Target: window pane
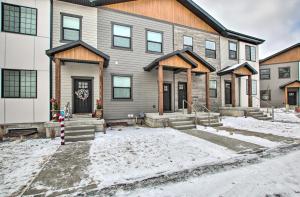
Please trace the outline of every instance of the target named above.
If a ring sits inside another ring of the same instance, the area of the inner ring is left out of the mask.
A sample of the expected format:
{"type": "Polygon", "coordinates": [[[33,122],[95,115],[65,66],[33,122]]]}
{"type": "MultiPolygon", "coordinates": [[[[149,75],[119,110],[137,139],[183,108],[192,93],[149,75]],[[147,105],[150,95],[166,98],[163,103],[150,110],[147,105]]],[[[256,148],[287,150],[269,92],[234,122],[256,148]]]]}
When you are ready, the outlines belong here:
{"type": "Polygon", "coordinates": [[[290,68],[288,67],[284,67],[286,68],[279,68],[279,78],[290,78],[290,68]]]}
{"type": "MultiPolygon", "coordinates": [[[[252,80],[252,95],[257,95],[257,80],[252,80]]],[[[248,95],[248,78],[246,81],[246,95],[248,95]]]]}
{"type": "Polygon", "coordinates": [[[117,76],[113,76],[113,83],[114,87],[131,87],[131,77],[125,77],[117,76]]]}
{"type": "Polygon", "coordinates": [[[260,78],[263,79],[270,79],[270,69],[260,69],[260,78]]]}
{"type": "Polygon", "coordinates": [[[216,50],[216,46],[215,42],[210,41],[206,41],[206,49],[215,50],[216,50]]]}
{"type": "Polygon", "coordinates": [[[130,38],[126,38],[122,37],[114,36],[114,41],[113,45],[119,47],[130,48],[131,43],[130,42],[130,38]]]}
{"type": "Polygon", "coordinates": [[[217,81],[215,80],[210,80],[209,83],[209,88],[213,89],[217,89],[217,81]]]}
{"type": "Polygon", "coordinates": [[[113,34],[116,35],[126,37],[131,37],[131,28],[126,26],[116,25],[114,25],[114,29],[113,34]]]}
{"type": "Polygon", "coordinates": [[[192,37],[184,36],[184,45],[193,46],[193,38],[192,37]]]}
{"type": "Polygon", "coordinates": [[[67,16],[63,16],[63,27],[67,28],[78,29],[79,31],[80,27],[80,18],[76,17],[67,16]]]}
{"type": "Polygon", "coordinates": [[[216,51],[212,50],[206,49],[206,57],[211,58],[216,58],[216,51]]]}
{"type": "Polygon", "coordinates": [[[229,47],[229,49],[233,51],[237,51],[237,44],[232,42],[230,42],[229,47]]]}
{"type": "Polygon", "coordinates": [[[66,40],[68,40],[75,41],[80,39],[80,32],[77,30],[64,29],[63,31],[64,31],[63,39],[66,40]]]}
{"type": "Polygon", "coordinates": [[[21,7],[21,15],[20,32],[23,33],[33,35],[37,34],[36,33],[36,14],[37,14],[35,9],[31,8],[29,8],[21,7]]]}
{"type": "Polygon", "coordinates": [[[250,46],[245,46],[246,54],[246,60],[250,61],[251,59],[251,53],[250,46]]]}
{"type": "Polygon", "coordinates": [[[19,14],[20,8],[17,6],[11,5],[7,5],[3,4],[4,8],[3,6],[4,13],[2,21],[3,25],[3,30],[6,31],[15,32],[19,32],[19,14]]]}
{"type": "Polygon", "coordinates": [[[162,43],[162,34],[158,32],[147,31],[147,37],[148,41],[150,41],[162,43]]]}
{"type": "Polygon", "coordinates": [[[252,61],[256,61],[256,48],[255,47],[251,47],[251,59],[252,61]]]}
{"type": "Polygon", "coordinates": [[[237,52],[235,51],[230,50],[229,53],[229,58],[232,59],[237,59],[237,52]]]}
{"type": "Polygon", "coordinates": [[[162,45],[163,44],[159,43],[148,42],[148,51],[155,52],[162,52],[162,45]]]}
{"type": "Polygon", "coordinates": [[[6,98],[15,97],[19,97],[19,72],[14,70],[3,70],[4,77],[3,80],[3,86],[4,88],[3,97],[8,97],[6,98]]]}
{"type": "Polygon", "coordinates": [[[21,97],[28,98],[35,98],[36,96],[36,71],[22,70],[21,73],[21,87],[20,91],[21,97]]]}
{"type": "Polygon", "coordinates": [[[215,89],[210,89],[210,97],[213,98],[217,98],[217,90],[215,89]]]}
{"type": "Polygon", "coordinates": [[[128,99],[132,98],[130,96],[130,88],[114,88],[114,98],[116,99],[120,98],[118,99],[128,99]]]}

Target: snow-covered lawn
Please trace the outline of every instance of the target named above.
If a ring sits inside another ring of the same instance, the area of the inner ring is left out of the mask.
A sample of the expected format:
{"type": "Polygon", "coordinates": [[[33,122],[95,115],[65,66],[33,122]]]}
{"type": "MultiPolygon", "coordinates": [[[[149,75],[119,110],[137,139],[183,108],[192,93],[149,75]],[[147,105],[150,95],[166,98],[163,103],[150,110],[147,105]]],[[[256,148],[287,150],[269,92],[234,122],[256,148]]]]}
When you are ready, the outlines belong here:
{"type": "Polygon", "coordinates": [[[88,167],[92,178],[97,181],[98,185],[101,187],[117,183],[121,183],[130,182],[143,179],[161,174],[190,168],[212,162],[224,160],[236,156],[233,151],[209,142],[180,132],[169,128],[164,129],[162,128],[157,129],[147,128],[123,128],[122,131],[113,130],[113,131],[108,130],[108,134],[98,134],[91,147],[90,154],[91,166],[88,167]]]}
{"type": "Polygon", "coordinates": [[[59,140],[37,139],[32,140],[7,142],[0,143],[0,196],[9,196],[18,191],[28,183],[40,169],[44,161],[51,155],[56,151],[60,144],[59,140]]]}
{"type": "Polygon", "coordinates": [[[233,127],[233,128],[246,130],[265,133],[270,133],[275,135],[287,137],[300,138],[300,123],[289,123],[275,122],[258,120],[251,117],[246,118],[242,117],[224,117],[222,120],[223,125],[226,127],[233,127]]]}
{"type": "Polygon", "coordinates": [[[133,197],[137,196],[142,197],[154,197],[159,196],[163,197],[166,196],[170,197],[175,196],[204,197],[208,196],[213,197],[229,197],[252,196],[288,196],[293,197],[300,196],[300,170],[299,166],[300,160],[300,151],[297,151],[284,156],[265,161],[261,163],[219,173],[196,178],[192,178],[186,181],[153,187],[140,189],[133,191],[126,192],[122,191],[119,191],[116,196],[129,196],[133,197]]]}
{"type": "Polygon", "coordinates": [[[286,111],[285,109],[279,108],[280,109],[275,109],[274,112],[274,117],[275,121],[288,122],[295,123],[299,123],[300,125],[300,118],[296,116],[297,114],[296,112],[292,110],[286,111]]]}

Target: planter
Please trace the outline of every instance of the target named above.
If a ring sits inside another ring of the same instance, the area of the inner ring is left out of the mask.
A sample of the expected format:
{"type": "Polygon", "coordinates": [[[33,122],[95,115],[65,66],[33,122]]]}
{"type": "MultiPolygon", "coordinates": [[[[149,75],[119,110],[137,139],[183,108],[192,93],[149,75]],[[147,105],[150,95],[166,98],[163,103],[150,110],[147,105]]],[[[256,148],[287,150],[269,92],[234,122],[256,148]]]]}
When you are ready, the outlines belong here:
{"type": "Polygon", "coordinates": [[[96,108],[95,113],[96,118],[101,119],[102,119],[103,113],[103,109],[97,109],[96,108]]]}
{"type": "Polygon", "coordinates": [[[300,107],[295,107],[295,112],[300,113],[300,107]]]}

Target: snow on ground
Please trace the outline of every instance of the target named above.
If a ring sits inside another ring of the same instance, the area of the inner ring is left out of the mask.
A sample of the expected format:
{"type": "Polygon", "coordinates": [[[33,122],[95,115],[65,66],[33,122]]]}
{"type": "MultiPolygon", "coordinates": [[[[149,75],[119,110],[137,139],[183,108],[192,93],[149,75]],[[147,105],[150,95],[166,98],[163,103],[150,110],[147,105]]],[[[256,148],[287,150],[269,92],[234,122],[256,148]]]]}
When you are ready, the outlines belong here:
{"type": "Polygon", "coordinates": [[[203,131],[204,131],[218,135],[236,139],[247,142],[255,144],[266,147],[272,148],[283,144],[277,142],[273,142],[269,140],[258,137],[252,136],[248,136],[240,134],[237,134],[233,133],[232,135],[228,132],[224,130],[217,130],[216,128],[210,127],[206,127],[198,125],[197,128],[198,130],[203,131]]]}
{"type": "Polygon", "coordinates": [[[90,154],[91,166],[89,166],[90,176],[97,181],[100,187],[122,182],[130,182],[143,179],[161,174],[190,168],[208,163],[227,159],[236,156],[234,152],[228,149],[206,141],[180,132],[169,128],[164,129],[142,128],[137,129],[132,127],[127,128],[122,128],[122,131],[109,131],[106,135],[98,133],[91,147],[90,154]]]}
{"type": "Polygon", "coordinates": [[[170,197],[175,196],[204,197],[208,196],[213,197],[229,197],[252,196],[287,196],[292,197],[300,196],[300,170],[299,166],[300,160],[300,151],[297,151],[284,156],[265,161],[261,163],[223,172],[211,175],[207,175],[197,178],[192,178],[183,182],[175,183],[153,187],[140,189],[133,191],[119,191],[116,196],[147,197],[166,196],[170,197]]]}
{"type": "Polygon", "coordinates": [[[275,122],[258,120],[251,117],[246,118],[242,117],[223,117],[222,122],[225,127],[233,127],[233,128],[246,130],[265,133],[270,133],[275,135],[287,137],[300,138],[300,124],[296,123],[289,123],[275,122]]]}
{"type": "Polygon", "coordinates": [[[297,114],[296,112],[292,110],[286,111],[286,110],[282,108],[279,108],[274,110],[274,119],[275,121],[286,122],[296,123],[300,123],[300,118],[296,116],[297,114]]]}
{"type": "Polygon", "coordinates": [[[17,191],[27,184],[39,170],[46,159],[56,151],[60,144],[59,140],[37,139],[31,139],[33,140],[7,142],[0,143],[0,154],[1,158],[0,163],[0,196],[8,196],[17,191]]]}

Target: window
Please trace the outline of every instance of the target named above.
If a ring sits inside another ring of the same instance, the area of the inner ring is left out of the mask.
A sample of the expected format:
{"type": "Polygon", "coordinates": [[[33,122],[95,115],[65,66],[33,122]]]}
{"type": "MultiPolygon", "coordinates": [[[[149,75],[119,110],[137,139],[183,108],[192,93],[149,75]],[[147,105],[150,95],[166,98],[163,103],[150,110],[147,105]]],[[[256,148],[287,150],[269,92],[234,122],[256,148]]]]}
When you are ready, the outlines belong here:
{"type": "Polygon", "coordinates": [[[290,78],[290,67],[281,67],[283,68],[279,68],[279,78],[290,78]]]}
{"type": "Polygon", "coordinates": [[[246,60],[249,61],[256,61],[256,47],[252,46],[245,45],[247,46],[245,46],[246,56],[246,60]]]}
{"type": "Polygon", "coordinates": [[[117,24],[113,24],[113,47],[128,49],[131,49],[131,44],[132,41],[131,36],[131,27],[129,26],[121,25],[117,24]]]}
{"type": "Polygon", "coordinates": [[[162,45],[163,40],[163,36],[161,32],[158,32],[147,30],[147,52],[151,52],[162,53],[163,51],[163,43],[162,45]]]}
{"type": "Polygon", "coordinates": [[[261,99],[264,101],[271,101],[271,90],[261,90],[260,93],[261,99]]]}
{"type": "Polygon", "coordinates": [[[37,33],[37,10],[36,8],[32,8],[15,5],[10,4],[2,3],[2,31],[18,33],[30,35],[36,35],[37,33]]]}
{"type": "Polygon", "coordinates": [[[183,38],[184,44],[183,43],[183,48],[188,48],[192,50],[193,50],[193,38],[188,36],[184,36],[183,38]]]}
{"type": "Polygon", "coordinates": [[[229,59],[237,59],[237,43],[235,42],[229,41],[229,59]]]}
{"type": "Polygon", "coordinates": [[[217,98],[217,81],[215,80],[210,80],[209,83],[210,97],[213,98],[217,98]]]}
{"type": "Polygon", "coordinates": [[[260,79],[262,80],[266,80],[270,79],[270,69],[260,69],[260,79]]]}
{"type": "Polygon", "coordinates": [[[128,76],[114,76],[113,74],[112,78],[113,82],[113,99],[132,99],[132,87],[131,89],[132,83],[132,77],[128,76]]]}
{"type": "Polygon", "coordinates": [[[2,97],[5,98],[36,98],[37,96],[37,72],[32,70],[17,70],[3,69],[2,72],[2,97]]]}
{"type": "Polygon", "coordinates": [[[215,60],[216,56],[216,43],[212,41],[206,41],[206,47],[205,51],[206,57],[210,58],[214,58],[215,60]]]}
{"type": "MultiPolygon", "coordinates": [[[[257,95],[257,80],[252,80],[252,95],[257,95]]],[[[248,95],[248,78],[246,81],[246,95],[248,95]]]]}
{"type": "Polygon", "coordinates": [[[63,14],[65,13],[61,14],[62,19],[62,23],[61,40],[64,41],[74,41],[81,40],[81,27],[82,17],[69,14],[63,14]]]}

